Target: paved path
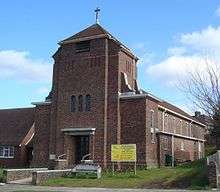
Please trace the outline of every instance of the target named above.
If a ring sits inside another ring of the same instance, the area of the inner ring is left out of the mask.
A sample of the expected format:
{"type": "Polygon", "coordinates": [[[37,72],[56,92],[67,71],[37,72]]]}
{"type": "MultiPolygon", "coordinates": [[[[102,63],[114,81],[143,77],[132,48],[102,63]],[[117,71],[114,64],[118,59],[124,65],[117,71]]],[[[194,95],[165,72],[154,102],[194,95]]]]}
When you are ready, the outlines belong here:
{"type": "MultiPolygon", "coordinates": [[[[0,186],[0,192],[7,192],[22,191],[20,190],[26,191],[24,190],[28,191],[29,190],[39,192],[46,192],[50,191],[51,192],[177,192],[175,191],[182,192],[187,192],[191,190],[162,190],[144,189],[112,189],[94,188],[76,188],[58,187],[49,187],[37,186],[25,185],[11,184],[7,184],[3,186],[0,186]]],[[[196,192],[198,192],[197,190],[196,192]]],[[[207,190],[206,192],[208,192],[207,190]]]]}
{"type": "Polygon", "coordinates": [[[32,181],[32,177],[27,178],[18,180],[15,180],[8,183],[13,184],[27,185],[31,185],[32,181]]]}

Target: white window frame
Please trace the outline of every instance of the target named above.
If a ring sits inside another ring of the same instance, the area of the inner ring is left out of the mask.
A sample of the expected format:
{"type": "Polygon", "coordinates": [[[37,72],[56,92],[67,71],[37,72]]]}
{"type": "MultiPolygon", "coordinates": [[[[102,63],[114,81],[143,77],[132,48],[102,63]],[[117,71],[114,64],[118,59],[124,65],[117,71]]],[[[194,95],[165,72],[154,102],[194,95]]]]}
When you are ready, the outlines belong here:
{"type": "Polygon", "coordinates": [[[151,136],[151,142],[154,143],[155,143],[156,137],[156,130],[154,122],[155,121],[154,110],[150,110],[150,122],[151,136]]]}
{"type": "Polygon", "coordinates": [[[2,158],[9,159],[14,158],[14,146],[0,146],[1,149],[2,147],[2,154],[0,154],[0,158],[2,158]]]}

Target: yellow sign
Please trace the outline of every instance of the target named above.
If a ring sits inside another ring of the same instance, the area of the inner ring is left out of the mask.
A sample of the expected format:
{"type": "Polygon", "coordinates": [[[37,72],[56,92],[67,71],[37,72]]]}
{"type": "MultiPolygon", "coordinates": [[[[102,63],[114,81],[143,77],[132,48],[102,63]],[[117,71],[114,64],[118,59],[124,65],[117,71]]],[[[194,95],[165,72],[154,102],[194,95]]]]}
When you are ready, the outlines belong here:
{"type": "Polygon", "coordinates": [[[112,146],[111,144],[111,161],[114,162],[136,162],[136,144],[120,144],[122,145],[117,144],[113,144],[112,146]]]}

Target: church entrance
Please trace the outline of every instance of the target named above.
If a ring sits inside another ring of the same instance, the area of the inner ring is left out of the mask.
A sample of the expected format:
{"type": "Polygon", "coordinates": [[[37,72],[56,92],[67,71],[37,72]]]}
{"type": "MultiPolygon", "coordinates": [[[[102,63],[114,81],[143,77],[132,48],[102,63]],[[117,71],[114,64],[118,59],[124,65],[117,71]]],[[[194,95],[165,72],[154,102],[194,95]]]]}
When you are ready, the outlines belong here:
{"type": "Polygon", "coordinates": [[[77,164],[79,164],[84,156],[90,154],[91,152],[91,156],[86,156],[88,157],[84,159],[89,159],[93,158],[94,150],[94,145],[93,141],[94,137],[93,136],[95,133],[95,128],[66,128],[61,130],[64,132],[65,136],[64,143],[68,164],[70,166],[77,164]],[[91,141],[91,145],[90,147],[90,143],[91,141]]]}
{"type": "Polygon", "coordinates": [[[75,142],[76,140],[75,145],[76,143],[75,147],[76,145],[75,155],[75,159],[77,164],[80,163],[83,157],[84,156],[88,154],[89,154],[89,136],[76,136],[75,139],[76,139],[75,142]]]}

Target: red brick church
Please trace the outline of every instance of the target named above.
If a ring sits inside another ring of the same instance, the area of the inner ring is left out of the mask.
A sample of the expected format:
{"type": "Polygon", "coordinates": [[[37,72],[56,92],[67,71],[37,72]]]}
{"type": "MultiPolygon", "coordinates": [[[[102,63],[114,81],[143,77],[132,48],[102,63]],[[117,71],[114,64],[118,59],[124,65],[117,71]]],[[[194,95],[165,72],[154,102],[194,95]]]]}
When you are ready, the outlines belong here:
{"type": "Polygon", "coordinates": [[[50,162],[59,158],[65,159],[69,166],[79,163],[84,155],[90,154],[90,159],[99,164],[104,168],[111,164],[111,144],[137,144],[137,164],[151,167],[168,165],[169,156],[176,162],[183,162],[204,157],[204,139],[205,125],[182,110],[163,100],[139,88],[137,82],[137,64],[138,58],[123,44],[98,24],[95,24],[60,42],[60,46],[54,55],[53,76],[52,89],[45,101],[32,103],[36,106],[31,108],[0,110],[0,166],[13,167],[22,167],[26,166],[39,167],[49,166],[50,162]]]}

